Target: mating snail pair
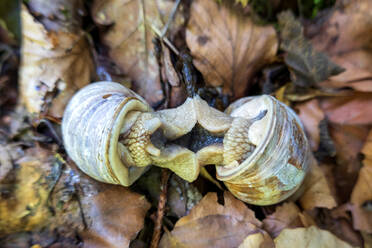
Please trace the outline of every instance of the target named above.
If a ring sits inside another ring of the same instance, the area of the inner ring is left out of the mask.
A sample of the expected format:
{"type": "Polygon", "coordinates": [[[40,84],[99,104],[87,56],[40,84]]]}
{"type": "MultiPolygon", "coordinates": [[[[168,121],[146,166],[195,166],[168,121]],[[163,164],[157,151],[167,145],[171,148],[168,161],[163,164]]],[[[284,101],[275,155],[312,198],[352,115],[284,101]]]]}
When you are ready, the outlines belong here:
{"type": "Polygon", "coordinates": [[[209,164],[216,164],[217,176],[236,197],[246,202],[258,205],[267,205],[279,202],[289,197],[299,188],[309,167],[311,156],[309,146],[299,119],[292,110],[274,98],[266,95],[243,98],[233,103],[223,112],[214,109],[198,96],[188,99],[179,107],[154,112],[144,99],[129,89],[117,83],[109,82],[97,82],[89,85],[80,90],[70,101],[63,116],[62,130],[65,147],[68,154],[82,171],[99,181],[126,186],[131,185],[151,165],[168,168],[187,181],[194,181],[198,176],[200,167],[209,164]]]}

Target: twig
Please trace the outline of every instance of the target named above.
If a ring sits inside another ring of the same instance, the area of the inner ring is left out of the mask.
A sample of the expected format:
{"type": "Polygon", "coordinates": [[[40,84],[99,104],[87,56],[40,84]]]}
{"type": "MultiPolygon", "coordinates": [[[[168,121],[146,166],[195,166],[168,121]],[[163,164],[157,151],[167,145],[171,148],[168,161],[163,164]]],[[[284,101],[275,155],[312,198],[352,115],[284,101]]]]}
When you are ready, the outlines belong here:
{"type": "Polygon", "coordinates": [[[166,202],[167,200],[167,185],[170,174],[169,170],[165,169],[162,169],[161,180],[161,193],[159,197],[158,207],[157,212],[154,229],[152,238],[150,246],[150,248],[157,248],[159,243],[161,233],[163,216],[164,216],[166,202]]]}
{"type": "Polygon", "coordinates": [[[179,52],[175,46],[171,43],[167,37],[162,37],[162,33],[161,32],[157,27],[152,24],[150,24],[151,29],[152,29],[157,36],[178,56],[179,54],[179,52]]]}
{"type": "Polygon", "coordinates": [[[161,32],[161,38],[165,37],[165,36],[167,33],[169,29],[170,24],[173,22],[174,17],[177,12],[177,10],[181,2],[181,0],[177,0],[175,4],[174,4],[170,14],[168,18],[168,20],[164,27],[163,28],[161,32]]]}

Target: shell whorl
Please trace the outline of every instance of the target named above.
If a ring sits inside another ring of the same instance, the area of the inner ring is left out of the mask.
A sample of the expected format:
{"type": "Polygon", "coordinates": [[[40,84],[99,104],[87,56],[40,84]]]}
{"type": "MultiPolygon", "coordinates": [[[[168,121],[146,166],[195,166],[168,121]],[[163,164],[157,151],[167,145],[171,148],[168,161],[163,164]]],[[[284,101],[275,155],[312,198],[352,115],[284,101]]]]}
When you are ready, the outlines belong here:
{"type": "Polygon", "coordinates": [[[127,186],[129,185],[143,173],[144,169],[136,167],[130,168],[122,162],[118,153],[118,141],[122,126],[124,125],[125,117],[130,111],[148,112],[152,110],[143,98],[133,92],[120,84],[109,82],[97,82],[89,85],[80,90],[70,101],[65,110],[62,122],[62,131],[65,148],[68,154],[82,171],[99,181],[127,186]]]}
{"type": "Polygon", "coordinates": [[[294,112],[289,108],[271,96],[264,95],[257,97],[249,97],[241,99],[231,105],[226,112],[236,118],[244,118],[251,119],[258,115],[260,111],[267,111],[267,113],[263,118],[252,123],[245,132],[244,136],[255,145],[255,149],[249,152],[245,159],[229,165],[221,166],[216,166],[217,178],[223,181],[230,191],[238,198],[246,202],[258,205],[268,205],[277,203],[287,198],[295,192],[301,184],[309,167],[311,156],[311,151],[300,121],[294,112]]]}

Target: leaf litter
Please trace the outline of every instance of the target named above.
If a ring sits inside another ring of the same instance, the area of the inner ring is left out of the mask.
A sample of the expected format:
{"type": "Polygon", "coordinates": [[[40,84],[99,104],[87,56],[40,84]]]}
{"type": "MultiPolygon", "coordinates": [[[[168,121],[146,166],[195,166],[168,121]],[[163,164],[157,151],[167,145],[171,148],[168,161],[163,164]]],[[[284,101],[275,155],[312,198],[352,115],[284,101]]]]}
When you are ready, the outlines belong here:
{"type": "MultiPolygon", "coordinates": [[[[120,81],[144,97],[154,106],[177,106],[183,102],[186,95],[179,67],[181,51],[189,49],[197,72],[196,76],[214,98],[223,99],[227,94],[231,99],[260,94],[264,91],[259,83],[265,71],[273,64],[281,67],[269,79],[279,84],[264,92],[275,95],[298,112],[315,155],[310,172],[299,192],[285,202],[267,207],[247,205],[202,177],[190,185],[173,175],[170,179],[164,216],[160,221],[161,233],[160,247],[370,247],[372,238],[371,151],[371,77],[370,73],[371,55],[369,30],[372,18],[370,12],[371,2],[367,0],[350,1],[340,0],[331,9],[323,11],[313,20],[301,19],[287,11],[279,14],[276,23],[259,23],[253,15],[250,1],[232,1],[196,0],[176,6],[176,2],[168,0],[141,1],[97,0],[83,6],[79,0],[71,1],[57,0],[58,4],[48,7],[40,1],[29,0],[20,8],[23,25],[21,45],[2,24],[0,41],[11,49],[20,49],[19,88],[20,105],[16,110],[17,94],[13,93],[0,104],[6,111],[0,111],[0,242],[6,247],[82,247],[146,247],[150,244],[157,210],[157,201],[161,194],[159,171],[152,169],[130,188],[103,184],[87,177],[66,156],[57,139],[50,139],[50,131],[55,137],[60,135],[58,119],[62,114],[67,101],[78,89],[95,80],[100,73],[98,60],[108,64],[107,79],[112,80],[111,71],[125,76],[131,83],[120,81]],[[34,123],[44,122],[44,117],[51,122],[46,130],[34,123]],[[158,39],[161,49],[156,52],[154,38],[158,39]],[[33,114],[23,115],[22,104],[33,114]]],[[[18,69],[15,52],[12,56],[2,61],[0,81],[2,89],[11,89],[17,80],[11,72],[18,69]]],[[[214,176],[214,171],[206,166],[207,173],[214,176]]],[[[279,10],[282,3],[274,3],[279,10]]]]}

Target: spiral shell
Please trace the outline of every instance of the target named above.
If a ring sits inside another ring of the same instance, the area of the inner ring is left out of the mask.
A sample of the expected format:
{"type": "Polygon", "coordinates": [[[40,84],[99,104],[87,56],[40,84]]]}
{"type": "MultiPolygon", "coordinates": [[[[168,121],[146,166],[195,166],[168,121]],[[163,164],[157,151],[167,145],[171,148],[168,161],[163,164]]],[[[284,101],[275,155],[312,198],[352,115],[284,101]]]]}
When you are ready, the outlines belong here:
{"type": "Polygon", "coordinates": [[[311,159],[311,151],[300,121],[296,114],[284,104],[272,97],[267,95],[243,98],[231,104],[225,112],[239,121],[240,118],[247,119],[252,119],[261,115],[260,119],[252,122],[250,125],[241,125],[239,131],[235,131],[234,142],[228,142],[225,134],[224,149],[224,166],[216,166],[217,178],[223,181],[229,190],[238,198],[248,203],[259,205],[265,205],[274,204],[287,198],[295,192],[300,186],[309,168],[311,159]],[[244,147],[247,151],[242,157],[241,161],[230,158],[239,155],[240,147],[244,147]],[[250,149],[247,143],[256,148],[250,149]],[[230,151],[235,151],[232,156],[230,151]]]}
{"type": "Polygon", "coordinates": [[[109,82],[97,82],[89,85],[80,90],[70,101],[64,113],[62,124],[62,132],[66,151],[82,171],[97,180],[103,182],[128,186],[134,181],[144,172],[145,168],[129,166],[123,163],[118,152],[118,143],[119,135],[125,123],[125,118],[131,111],[148,112],[152,112],[151,108],[144,99],[130,90],[120,84],[109,82]]]}

